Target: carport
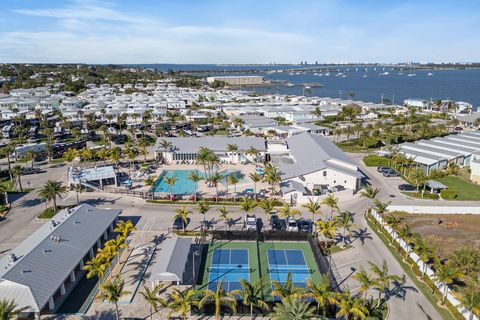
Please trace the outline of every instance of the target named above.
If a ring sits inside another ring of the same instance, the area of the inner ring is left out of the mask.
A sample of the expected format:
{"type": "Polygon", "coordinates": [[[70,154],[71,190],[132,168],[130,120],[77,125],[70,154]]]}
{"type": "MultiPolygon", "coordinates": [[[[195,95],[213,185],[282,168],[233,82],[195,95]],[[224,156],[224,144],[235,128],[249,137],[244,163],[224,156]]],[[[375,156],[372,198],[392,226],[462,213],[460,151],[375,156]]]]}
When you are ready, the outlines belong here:
{"type": "Polygon", "coordinates": [[[429,180],[428,182],[427,180],[426,186],[430,191],[431,193],[435,193],[435,194],[439,193],[443,190],[448,189],[448,186],[445,185],[437,181],[433,180],[429,180]]]}
{"type": "Polygon", "coordinates": [[[191,245],[192,239],[191,237],[174,237],[165,241],[165,244],[157,254],[152,268],[151,274],[148,281],[154,286],[160,282],[176,282],[178,286],[183,280],[183,275],[185,268],[191,245]]]}

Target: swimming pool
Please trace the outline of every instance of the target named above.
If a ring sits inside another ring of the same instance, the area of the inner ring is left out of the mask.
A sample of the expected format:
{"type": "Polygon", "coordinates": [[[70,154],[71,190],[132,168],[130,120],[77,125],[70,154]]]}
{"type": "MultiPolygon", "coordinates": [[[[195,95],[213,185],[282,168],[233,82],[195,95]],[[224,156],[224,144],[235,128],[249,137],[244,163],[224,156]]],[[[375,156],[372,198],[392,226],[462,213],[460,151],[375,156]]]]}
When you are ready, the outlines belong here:
{"type": "MultiPolygon", "coordinates": [[[[164,170],[162,172],[153,186],[151,190],[153,192],[166,193],[170,193],[170,187],[164,180],[165,176],[166,177],[170,178],[174,176],[177,177],[177,180],[173,187],[173,193],[179,195],[193,194],[195,190],[195,185],[188,177],[191,172],[197,172],[202,178],[206,178],[204,172],[197,170],[164,170]]],[[[238,170],[233,170],[230,169],[217,172],[224,177],[228,175],[235,175],[239,180],[239,184],[248,182],[248,180],[242,172],[238,170]]],[[[225,179],[221,179],[221,184],[224,185],[226,184],[225,179]]]]}

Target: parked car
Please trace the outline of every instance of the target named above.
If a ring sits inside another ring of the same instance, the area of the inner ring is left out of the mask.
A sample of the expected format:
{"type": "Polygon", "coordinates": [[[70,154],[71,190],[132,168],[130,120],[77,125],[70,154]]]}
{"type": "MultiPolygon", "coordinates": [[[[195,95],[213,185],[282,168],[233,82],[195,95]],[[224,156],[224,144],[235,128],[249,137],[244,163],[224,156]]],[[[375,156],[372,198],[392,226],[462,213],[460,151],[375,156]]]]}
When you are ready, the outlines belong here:
{"type": "Polygon", "coordinates": [[[185,226],[186,228],[186,222],[185,224],[184,220],[179,217],[174,220],[172,225],[172,229],[177,230],[183,230],[185,226]]]}
{"type": "Polygon", "coordinates": [[[256,230],[257,228],[257,220],[255,215],[248,215],[248,213],[245,217],[244,225],[246,230],[256,230]]]}
{"type": "Polygon", "coordinates": [[[400,184],[398,187],[399,190],[404,191],[416,191],[416,187],[409,184],[400,184]]]}
{"type": "Polygon", "coordinates": [[[313,229],[312,222],[309,220],[299,220],[298,223],[298,227],[299,231],[307,233],[311,233],[313,229]]]}
{"type": "Polygon", "coordinates": [[[286,221],[285,219],[281,219],[278,217],[279,216],[275,214],[270,216],[270,224],[271,230],[277,231],[286,230],[286,221]]]}
{"type": "Polygon", "coordinates": [[[22,175],[38,174],[39,173],[43,172],[40,168],[36,167],[30,168],[32,167],[22,168],[22,175]]]}
{"type": "Polygon", "coordinates": [[[386,177],[398,177],[399,175],[396,171],[392,169],[390,169],[382,171],[382,175],[386,177]]]}
{"type": "Polygon", "coordinates": [[[386,170],[391,170],[391,169],[390,167],[380,166],[378,167],[377,168],[377,172],[380,172],[381,173],[386,170]]]}
{"type": "Polygon", "coordinates": [[[333,192],[337,192],[345,190],[345,187],[341,185],[337,185],[333,187],[332,190],[333,192]]]}
{"type": "Polygon", "coordinates": [[[288,218],[287,221],[287,223],[286,230],[290,232],[298,232],[298,224],[296,220],[292,218],[288,218]]]}

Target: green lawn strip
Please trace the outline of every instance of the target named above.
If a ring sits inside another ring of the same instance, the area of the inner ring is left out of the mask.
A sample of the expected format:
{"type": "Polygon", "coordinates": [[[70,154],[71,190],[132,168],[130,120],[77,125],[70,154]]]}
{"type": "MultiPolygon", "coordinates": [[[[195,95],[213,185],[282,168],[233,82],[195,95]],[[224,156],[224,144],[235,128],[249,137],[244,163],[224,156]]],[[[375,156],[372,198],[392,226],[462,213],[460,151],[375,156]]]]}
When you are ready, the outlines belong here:
{"type": "Polygon", "coordinates": [[[37,216],[38,219],[50,219],[57,214],[52,207],[48,207],[50,208],[45,209],[42,213],[37,216]]]}
{"type": "Polygon", "coordinates": [[[401,266],[404,271],[412,280],[422,293],[433,306],[441,316],[442,319],[455,320],[456,318],[446,309],[442,308],[437,305],[438,301],[437,297],[432,293],[430,288],[424,283],[420,281],[414,273],[412,269],[409,265],[404,262],[402,257],[396,249],[392,248],[388,240],[384,234],[379,230],[377,226],[373,224],[369,218],[366,218],[368,224],[370,228],[374,231],[391,253],[397,261],[401,266]]]}
{"type": "Polygon", "coordinates": [[[401,191],[401,193],[407,196],[419,199],[423,199],[438,200],[438,196],[437,194],[433,194],[429,192],[425,191],[422,198],[422,194],[421,191],[417,193],[416,191],[413,192],[401,191]]]}
{"type": "Polygon", "coordinates": [[[385,157],[376,155],[374,154],[370,154],[372,155],[368,155],[363,158],[363,163],[367,166],[373,166],[371,167],[378,166],[390,166],[390,164],[391,160],[385,157]]]}
{"type": "Polygon", "coordinates": [[[353,247],[352,245],[340,246],[342,245],[334,245],[329,248],[330,250],[330,254],[334,254],[349,249],[353,247]]]}
{"type": "Polygon", "coordinates": [[[448,189],[453,189],[457,193],[457,197],[453,200],[480,200],[480,186],[475,184],[470,183],[465,181],[461,178],[456,176],[446,176],[435,180],[444,184],[450,188],[448,189]]]}

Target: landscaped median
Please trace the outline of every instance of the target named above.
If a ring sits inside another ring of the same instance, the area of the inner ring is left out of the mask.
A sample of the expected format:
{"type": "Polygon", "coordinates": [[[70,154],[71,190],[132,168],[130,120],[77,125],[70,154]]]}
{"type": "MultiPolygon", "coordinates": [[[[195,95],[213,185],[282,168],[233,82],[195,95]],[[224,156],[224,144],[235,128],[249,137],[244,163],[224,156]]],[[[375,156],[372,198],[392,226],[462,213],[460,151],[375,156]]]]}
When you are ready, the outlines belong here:
{"type": "Polygon", "coordinates": [[[398,233],[391,229],[379,214],[372,210],[366,214],[366,219],[368,224],[375,232],[397,260],[405,271],[414,282],[420,290],[436,309],[442,317],[442,319],[479,319],[474,316],[470,318],[471,312],[467,309],[462,307],[460,302],[453,295],[450,289],[442,282],[436,280],[437,277],[434,271],[415,253],[410,245],[400,237],[398,233]],[[444,299],[443,307],[440,305],[444,299]]]}

